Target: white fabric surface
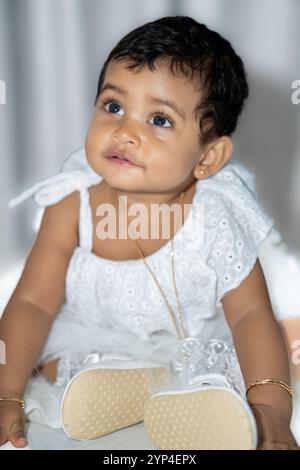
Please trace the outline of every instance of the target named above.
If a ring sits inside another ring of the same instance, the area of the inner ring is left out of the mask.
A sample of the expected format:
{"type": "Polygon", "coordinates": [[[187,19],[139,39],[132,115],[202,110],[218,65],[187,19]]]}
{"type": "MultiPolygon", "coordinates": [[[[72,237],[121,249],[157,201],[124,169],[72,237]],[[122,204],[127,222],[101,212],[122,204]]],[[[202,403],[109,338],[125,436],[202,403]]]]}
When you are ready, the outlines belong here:
{"type": "Polygon", "coordinates": [[[29,445],[24,448],[16,448],[9,442],[0,447],[0,450],[140,450],[157,449],[152,443],[148,437],[144,426],[142,422],[107,435],[100,438],[88,441],[79,441],[69,438],[62,429],[55,429],[36,423],[29,422],[26,426],[26,434],[29,445]]]}
{"type": "Polygon", "coordinates": [[[142,422],[135,425],[128,427],[94,440],[86,441],[78,441],[70,438],[64,433],[62,429],[54,429],[35,423],[29,423],[27,436],[32,450],[54,450],[58,449],[73,450],[155,450],[157,449],[148,437],[144,424],[142,422]]]}

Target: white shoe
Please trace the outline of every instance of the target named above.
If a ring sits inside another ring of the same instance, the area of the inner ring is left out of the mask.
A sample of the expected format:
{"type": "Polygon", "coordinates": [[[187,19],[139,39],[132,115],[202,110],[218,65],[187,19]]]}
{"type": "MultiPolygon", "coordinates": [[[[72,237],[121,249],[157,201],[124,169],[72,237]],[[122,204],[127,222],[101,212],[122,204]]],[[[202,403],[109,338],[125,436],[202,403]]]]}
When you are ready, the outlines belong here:
{"type": "Polygon", "coordinates": [[[143,420],[143,406],[156,388],[162,386],[164,382],[169,380],[169,369],[153,362],[106,359],[95,364],[89,364],[82,370],[72,377],[66,388],[62,399],[60,413],[62,426],[67,435],[78,440],[87,440],[96,438],[134,424],[143,420]]]}
{"type": "Polygon", "coordinates": [[[149,398],[144,407],[144,423],[148,436],[158,449],[169,450],[167,449],[180,450],[190,449],[201,450],[255,450],[257,445],[257,432],[255,419],[251,409],[246,400],[238,393],[230,387],[225,377],[220,374],[205,374],[194,379],[193,384],[182,389],[159,392],[149,398]]]}

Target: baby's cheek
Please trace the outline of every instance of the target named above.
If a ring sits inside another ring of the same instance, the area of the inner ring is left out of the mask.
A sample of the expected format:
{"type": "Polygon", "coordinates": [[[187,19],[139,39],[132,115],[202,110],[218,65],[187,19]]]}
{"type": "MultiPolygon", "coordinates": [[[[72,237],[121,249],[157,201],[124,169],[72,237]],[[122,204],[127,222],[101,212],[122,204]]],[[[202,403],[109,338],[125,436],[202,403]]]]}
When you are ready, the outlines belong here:
{"type": "Polygon", "coordinates": [[[95,125],[94,127],[93,122],[88,129],[86,137],[85,145],[87,154],[91,152],[96,144],[97,140],[96,136],[97,136],[96,130],[95,129],[95,125]]]}
{"type": "Polygon", "coordinates": [[[97,134],[92,127],[88,131],[86,138],[85,144],[85,148],[87,159],[89,164],[93,167],[93,165],[97,160],[97,154],[98,156],[101,150],[100,145],[101,140],[97,139],[97,134]]]}

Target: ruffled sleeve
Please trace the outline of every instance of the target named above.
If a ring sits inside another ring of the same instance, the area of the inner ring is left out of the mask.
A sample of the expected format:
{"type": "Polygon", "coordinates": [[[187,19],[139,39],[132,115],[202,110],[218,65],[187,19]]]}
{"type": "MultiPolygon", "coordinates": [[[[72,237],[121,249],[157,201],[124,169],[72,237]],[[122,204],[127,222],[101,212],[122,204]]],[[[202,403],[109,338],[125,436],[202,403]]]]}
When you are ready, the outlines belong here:
{"type": "Polygon", "coordinates": [[[53,175],[40,181],[30,188],[8,202],[8,207],[12,208],[32,197],[38,206],[32,221],[32,228],[35,233],[39,231],[45,208],[60,201],[67,196],[75,191],[80,191],[81,198],[83,201],[84,205],[88,205],[87,197],[84,193],[87,188],[101,182],[102,177],[92,169],[88,163],[86,156],[85,149],[81,148],[73,152],[63,161],[60,172],[53,175]]]}
{"type": "Polygon", "coordinates": [[[71,154],[63,163],[62,168],[60,172],[42,180],[16,197],[9,201],[8,207],[11,208],[21,203],[27,199],[33,197],[37,204],[45,207],[56,203],[68,195],[75,191],[79,191],[84,188],[97,184],[101,181],[102,177],[92,170],[92,168],[88,165],[84,149],[79,149],[71,154]]]}
{"type": "Polygon", "coordinates": [[[225,293],[237,287],[250,273],[258,257],[260,245],[274,227],[274,220],[265,211],[259,202],[256,195],[256,184],[254,174],[243,165],[235,161],[230,161],[216,174],[202,182],[202,201],[204,205],[204,233],[203,254],[206,265],[216,273],[216,293],[217,305],[220,305],[221,300],[225,293]]]}
{"type": "Polygon", "coordinates": [[[75,191],[80,191],[93,185],[97,184],[101,181],[102,177],[95,172],[88,164],[84,147],[71,153],[63,162],[60,172],[38,182],[36,184],[8,202],[8,207],[12,208],[32,197],[39,206],[33,222],[33,227],[36,232],[38,230],[45,207],[55,204],[70,194],[75,191]]]}

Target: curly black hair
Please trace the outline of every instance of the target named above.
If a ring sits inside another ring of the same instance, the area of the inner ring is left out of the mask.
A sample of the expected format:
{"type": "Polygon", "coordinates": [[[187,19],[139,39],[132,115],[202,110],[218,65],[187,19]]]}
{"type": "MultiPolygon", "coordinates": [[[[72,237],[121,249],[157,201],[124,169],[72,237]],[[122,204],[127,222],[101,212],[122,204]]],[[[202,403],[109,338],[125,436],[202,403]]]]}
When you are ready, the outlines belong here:
{"type": "Polygon", "coordinates": [[[180,73],[193,80],[196,74],[196,86],[201,97],[195,107],[194,112],[200,128],[200,142],[204,145],[223,135],[231,136],[236,127],[238,118],[243,108],[244,102],[249,93],[249,89],[243,62],[233,49],[230,43],[219,34],[211,30],[205,25],[188,16],[168,16],[145,24],[133,30],[122,38],[110,53],[103,66],[99,78],[95,105],[104,81],[106,69],[110,61],[129,61],[128,69],[143,68],[146,64],[151,71],[155,70],[155,59],[167,59],[170,72],[174,75],[180,73]]]}

